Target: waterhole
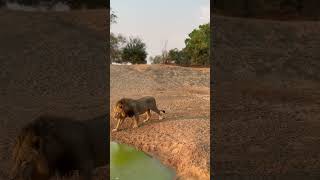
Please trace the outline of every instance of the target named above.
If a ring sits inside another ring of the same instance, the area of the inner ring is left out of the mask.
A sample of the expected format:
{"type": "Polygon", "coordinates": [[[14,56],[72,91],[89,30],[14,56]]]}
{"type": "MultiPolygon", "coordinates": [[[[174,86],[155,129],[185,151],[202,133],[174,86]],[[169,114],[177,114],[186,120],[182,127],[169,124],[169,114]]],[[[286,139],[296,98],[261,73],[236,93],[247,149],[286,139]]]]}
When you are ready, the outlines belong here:
{"type": "Polygon", "coordinates": [[[165,166],[158,160],[148,155],[141,151],[139,151],[127,145],[114,142],[110,142],[110,173],[112,180],[174,180],[175,174],[173,170],[165,166]]]}

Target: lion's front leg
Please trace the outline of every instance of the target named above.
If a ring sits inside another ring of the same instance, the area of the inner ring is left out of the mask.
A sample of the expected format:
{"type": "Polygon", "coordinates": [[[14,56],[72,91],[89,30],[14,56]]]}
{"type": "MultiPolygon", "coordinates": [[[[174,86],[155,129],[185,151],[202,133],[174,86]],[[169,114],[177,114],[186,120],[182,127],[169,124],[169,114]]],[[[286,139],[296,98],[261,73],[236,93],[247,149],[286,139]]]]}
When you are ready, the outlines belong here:
{"type": "Polygon", "coordinates": [[[115,129],[112,130],[112,132],[114,132],[118,131],[118,129],[120,125],[123,121],[125,119],[118,119],[118,122],[115,129]]]}
{"type": "Polygon", "coordinates": [[[138,126],[139,117],[140,116],[136,115],[134,117],[134,124],[133,128],[137,128],[138,126]]]}

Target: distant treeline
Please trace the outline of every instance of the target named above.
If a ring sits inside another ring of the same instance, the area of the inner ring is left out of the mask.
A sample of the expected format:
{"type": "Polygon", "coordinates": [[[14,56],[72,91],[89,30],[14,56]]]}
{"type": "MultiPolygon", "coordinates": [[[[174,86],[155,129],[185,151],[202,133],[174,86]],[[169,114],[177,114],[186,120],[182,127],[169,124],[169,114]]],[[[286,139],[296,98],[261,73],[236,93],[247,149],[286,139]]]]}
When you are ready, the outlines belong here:
{"type": "Polygon", "coordinates": [[[275,19],[280,18],[278,19],[296,17],[306,19],[311,19],[316,20],[320,18],[320,13],[319,9],[320,5],[320,0],[218,0],[214,2],[214,6],[217,13],[234,16],[251,17],[262,17],[275,19]]]}
{"type": "Polygon", "coordinates": [[[35,6],[42,5],[46,6],[50,6],[60,2],[65,3],[69,5],[71,9],[88,8],[94,8],[107,7],[107,1],[105,0],[0,0],[0,6],[5,4],[6,2],[17,3],[22,5],[35,6]]]}

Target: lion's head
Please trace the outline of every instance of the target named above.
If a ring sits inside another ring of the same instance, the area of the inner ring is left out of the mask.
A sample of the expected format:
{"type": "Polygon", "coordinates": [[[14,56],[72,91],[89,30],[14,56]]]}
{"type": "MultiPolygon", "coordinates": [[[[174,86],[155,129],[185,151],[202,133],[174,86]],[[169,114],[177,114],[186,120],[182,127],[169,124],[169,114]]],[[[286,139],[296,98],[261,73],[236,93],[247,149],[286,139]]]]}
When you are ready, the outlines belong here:
{"type": "Polygon", "coordinates": [[[98,117],[92,120],[80,121],[65,117],[58,117],[50,115],[42,115],[22,128],[16,139],[12,152],[13,166],[11,174],[12,179],[45,180],[47,180],[56,174],[61,177],[72,175],[75,170],[79,170],[79,173],[85,177],[89,177],[94,168],[102,166],[107,163],[106,153],[107,147],[104,136],[106,132],[105,127],[105,116],[98,117]],[[70,136],[70,128],[72,132],[70,136]],[[86,167],[81,169],[80,167],[86,167]]]}
{"type": "Polygon", "coordinates": [[[11,179],[26,179],[41,180],[49,178],[49,171],[48,164],[45,157],[41,152],[42,144],[42,139],[38,136],[35,135],[32,131],[28,131],[28,129],[24,129],[21,134],[17,137],[16,141],[13,147],[13,151],[12,156],[14,165],[12,169],[11,175],[11,179]]]}
{"type": "Polygon", "coordinates": [[[122,119],[126,117],[127,116],[125,110],[126,103],[124,101],[120,100],[115,104],[115,105],[113,109],[113,117],[116,119],[122,119]]]}

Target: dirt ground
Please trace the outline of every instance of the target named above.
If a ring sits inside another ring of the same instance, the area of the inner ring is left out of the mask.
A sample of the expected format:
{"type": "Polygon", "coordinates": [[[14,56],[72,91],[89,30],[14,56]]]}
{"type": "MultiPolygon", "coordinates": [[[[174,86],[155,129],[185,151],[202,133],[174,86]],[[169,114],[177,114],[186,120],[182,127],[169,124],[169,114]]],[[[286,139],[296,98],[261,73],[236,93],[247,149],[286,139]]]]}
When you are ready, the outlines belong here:
{"type": "MultiPolygon", "coordinates": [[[[11,164],[10,154],[13,140],[22,126],[42,114],[49,114],[72,117],[80,120],[99,116],[104,114],[108,106],[106,99],[106,89],[107,76],[106,74],[107,62],[105,58],[105,35],[100,32],[103,27],[97,28],[93,28],[84,23],[79,20],[81,16],[86,16],[92,18],[96,17],[102,20],[105,18],[105,10],[97,11],[79,11],[62,13],[16,12],[12,11],[0,10],[0,85],[0,99],[1,103],[0,110],[0,180],[7,180],[11,164]]],[[[97,179],[106,179],[106,174],[103,169],[97,172],[97,179]]],[[[75,177],[69,179],[75,179],[75,177]]]]}
{"type": "Polygon", "coordinates": [[[253,179],[297,179],[319,179],[319,171],[320,165],[319,156],[320,142],[319,120],[320,116],[319,105],[320,100],[319,85],[319,73],[320,67],[319,62],[320,54],[319,49],[320,23],[307,21],[291,22],[224,17],[214,16],[214,48],[213,52],[214,58],[219,60],[214,62],[214,80],[212,110],[215,126],[213,144],[214,174],[221,177],[236,176],[244,178],[249,176],[253,179]]]}
{"type": "MultiPolygon", "coordinates": [[[[210,82],[210,72],[209,68],[190,68],[165,65],[111,65],[111,74],[110,81],[111,85],[110,100],[110,107],[112,108],[117,100],[124,97],[133,98],[137,98],[145,96],[155,96],[159,109],[164,109],[166,112],[164,120],[158,120],[157,113],[152,113],[152,117],[149,122],[143,124],[142,122],[145,117],[140,118],[140,127],[136,129],[132,129],[132,120],[128,118],[118,132],[111,133],[111,140],[131,145],[155,157],[168,166],[173,168],[181,179],[209,179],[210,173],[210,92],[209,88],[210,82]]],[[[110,128],[114,128],[116,122],[112,119],[110,128]]]]}

